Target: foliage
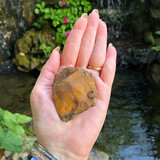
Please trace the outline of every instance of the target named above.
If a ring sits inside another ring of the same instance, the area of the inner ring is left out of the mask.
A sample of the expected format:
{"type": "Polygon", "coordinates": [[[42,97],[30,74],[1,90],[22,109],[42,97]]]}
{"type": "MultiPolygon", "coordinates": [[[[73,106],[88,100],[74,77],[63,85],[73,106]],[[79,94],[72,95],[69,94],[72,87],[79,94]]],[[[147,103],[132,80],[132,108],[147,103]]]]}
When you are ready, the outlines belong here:
{"type": "Polygon", "coordinates": [[[42,25],[46,23],[47,22],[49,22],[52,27],[56,30],[56,41],[58,45],[64,45],[67,38],[74,24],[79,17],[85,12],[89,12],[91,9],[91,5],[89,1],[85,0],[68,0],[64,1],[58,1],[60,2],[56,5],[51,7],[46,7],[46,4],[43,0],[40,4],[36,4],[35,14],[39,17],[37,19],[33,24],[33,26],[38,27],[36,28],[41,29],[42,25]]]}
{"type": "Polygon", "coordinates": [[[14,114],[6,110],[3,110],[1,107],[0,109],[0,148],[2,148],[11,151],[17,152],[21,152],[23,148],[23,139],[27,139],[27,137],[26,133],[29,133],[25,130],[29,130],[22,126],[22,124],[30,122],[32,119],[33,118],[17,113],[14,114]]]}
{"type": "MultiPolygon", "coordinates": [[[[154,46],[155,44],[155,40],[153,36],[150,37],[150,38],[152,42],[153,47],[152,45],[151,50],[160,51],[160,45],[154,46]]],[[[156,31],[155,33],[156,35],[160,35],[160,31],[156,31]]]]}
{"type": "Polygon", "coordinates": [[[139,0],[143,3],[146,1],[144,0],[139,0]]]}
{"type": "Polygon", "coordinates": [[[48,44],[46,44],[45,39],[45,37],[42,37],[40,40],[41,44],[39,48],[39,49],[43,50],[45,56],[47,59],[50,55],[55,46],[52,42],[48,42],[48,44]]]}

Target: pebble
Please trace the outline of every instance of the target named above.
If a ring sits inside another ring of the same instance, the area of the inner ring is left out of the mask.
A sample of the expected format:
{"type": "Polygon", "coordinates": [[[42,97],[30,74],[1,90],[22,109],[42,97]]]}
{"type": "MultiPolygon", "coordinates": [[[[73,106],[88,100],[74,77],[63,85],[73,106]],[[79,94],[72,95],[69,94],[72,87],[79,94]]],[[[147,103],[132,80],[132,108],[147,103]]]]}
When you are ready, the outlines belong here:
{"type": "Polygon", "coordinates": [[[22,153],[17,154],[19,153],[14,153],[12,157],[12,160],[24,159],[25,158],[29,155],[28,154],[27,152],[20,152],[22,153]]]}
{"type": "Polygon", "coordinates": [[[13,153],[14,152],[8,151],[4,151],[4,154],[6,158],[10,157],[13,153]]]}

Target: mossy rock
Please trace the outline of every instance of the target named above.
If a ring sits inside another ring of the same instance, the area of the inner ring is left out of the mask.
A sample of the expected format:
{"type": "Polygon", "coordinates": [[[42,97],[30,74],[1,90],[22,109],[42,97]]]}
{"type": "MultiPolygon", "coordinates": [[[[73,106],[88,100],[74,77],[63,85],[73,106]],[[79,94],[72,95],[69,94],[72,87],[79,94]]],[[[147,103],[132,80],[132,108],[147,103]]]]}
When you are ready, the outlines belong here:
{"type": "Polygon", "coordinates": [[[32,70],[36,68],[40,68],[48,58],[50,54],[46,55],[44,52],[46,51],[41,49],[41,46],[44,45],[51,48],[49,54],[55,46],[56,46],[55,39],[55,31],[47,25],[41,29],[43,30],[37,31],[33,28],[27,31],[21,38],[16,41],[14,48],[15,57],[13,60],[13,64],[14,62],[17,66],[17,67],[19,70],[27,72],[32,70]]]}

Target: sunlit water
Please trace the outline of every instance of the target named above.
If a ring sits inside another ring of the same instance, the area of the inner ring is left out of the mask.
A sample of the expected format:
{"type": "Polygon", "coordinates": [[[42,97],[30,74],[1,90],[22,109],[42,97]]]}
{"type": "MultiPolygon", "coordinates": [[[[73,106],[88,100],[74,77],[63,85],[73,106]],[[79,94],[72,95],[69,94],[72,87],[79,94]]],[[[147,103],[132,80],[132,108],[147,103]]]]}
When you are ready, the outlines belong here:
{"type": "MultiPolygon", "coordinates": [[[[112,96],[110,105],[107,117],[106,122],[98,139],[95,147],[109,154],[112,160],[117,160],[156,160],[160,159],[160,150],[158,154],[158,151],[160,148],[160,126],[153,121],[154,109],[156,107],[156,103],[152,106],[153,102],[155,102],[152,97],[152,94],[154,91],[145,77],[140,71],[126,70],[117,70],[114,86],[112,92],[112,96]]],[[[29,96],[36,79],[28,73],[17,73],[13,74],[5,75],[0,75],[0,107],[7,109],[13,112],[19,112],[24,114],[31,115],[30,105],[29,100],[29,96]]]]}

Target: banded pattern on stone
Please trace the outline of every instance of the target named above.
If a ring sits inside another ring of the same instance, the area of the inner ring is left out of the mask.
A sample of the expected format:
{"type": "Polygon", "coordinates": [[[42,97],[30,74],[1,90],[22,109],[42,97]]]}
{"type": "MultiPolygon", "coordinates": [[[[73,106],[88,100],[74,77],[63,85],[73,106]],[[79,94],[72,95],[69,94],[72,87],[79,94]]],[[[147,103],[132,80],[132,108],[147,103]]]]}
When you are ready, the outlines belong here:
{"type": "Polygon", "coordinates": [[[98,97],[98,93],[96,89],[95,83],[92,74],[84,69],[80,68],[76,68],[68,67],[64,69],[56,76],[53,87],[53,97],[56,108],[61,120],[66,121],[66,122],[72,119],[78,114],[82,112],[95,105],[98,97]]]}

